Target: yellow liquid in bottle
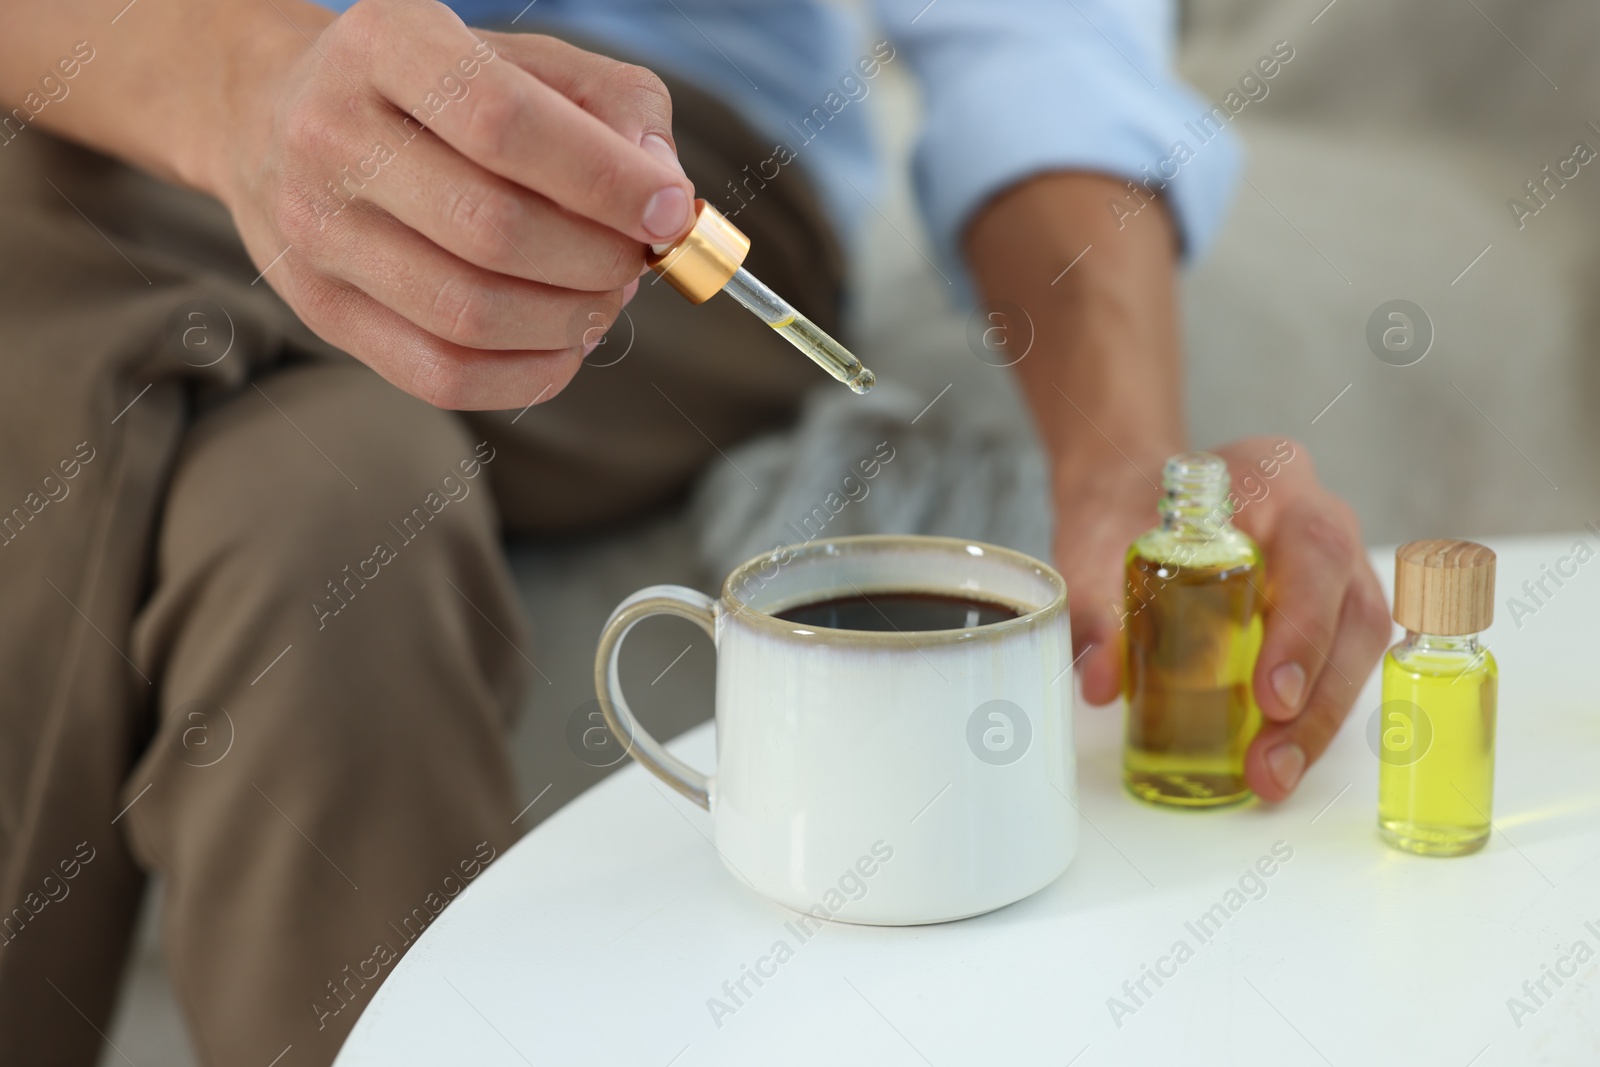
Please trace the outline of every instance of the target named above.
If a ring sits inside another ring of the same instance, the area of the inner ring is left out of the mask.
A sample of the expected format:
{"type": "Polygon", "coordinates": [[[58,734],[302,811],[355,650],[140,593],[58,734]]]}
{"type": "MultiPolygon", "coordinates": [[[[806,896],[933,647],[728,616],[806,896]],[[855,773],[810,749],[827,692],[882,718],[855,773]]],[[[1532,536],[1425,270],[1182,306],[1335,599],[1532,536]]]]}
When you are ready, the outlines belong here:
{"type": "Polygon", "coordinates": [[[1260,724],[1260,713],[1252,695],[1251,678],[1263,635],[1260,553],[1249,543],[1242,558],[1211,565],[1185,566],[1146,557],[1136,544],[1127,557],[1128,607],[1124,694],[1128,703],[1124,757],[1124,784],[1133,795],[1150,803],[1183,807],[1214,807],[1240,802],[1252,796],[1243,774],[1244,755],[1260,724]]]}
{"type": "Polygon", "coordinates": [[[1459,855],[1480,849],[1491,831],[1498,670],[1493,656],[1481,646],[1470,653],[1409,646],[1409,641],[1387,652],[1383,664],[1383,705],[1380,711],[1379,825],[1382,838],[1395,847],[1423,855],[1459,855]]]}

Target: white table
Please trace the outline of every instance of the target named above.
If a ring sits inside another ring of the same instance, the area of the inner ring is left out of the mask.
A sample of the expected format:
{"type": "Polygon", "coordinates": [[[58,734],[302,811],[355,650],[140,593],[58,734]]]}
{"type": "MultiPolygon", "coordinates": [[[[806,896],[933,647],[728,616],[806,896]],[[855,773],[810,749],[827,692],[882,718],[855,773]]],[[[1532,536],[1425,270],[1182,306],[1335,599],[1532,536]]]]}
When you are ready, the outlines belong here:
{"type": "MultiPolygon", "coordinates": [[[[1376,763],[1363,729],[1378,700],[1374,676],[1333,746],[1287,803],[1206,813],[1152,811],[1119,787],[1120,715],[1115,709],[1078,708],[1079,804],[1086,823],[1078,859],[1059,881],[1034,897],[985,917],[934,927],[887,929],[831,924],[802,944],[785,925],[794,915],[744,889],[722,866],[709,843],[710,818],[632,765],[588,792],[511,848],[441,916],[396,967],[357,1024],[336,1065],[804,1065],[1252,1065],[1500,1065],[1600,1063],[1600,703],[1600,557],[1588,562],[1518,628],[1506,599],[1570,551],[1577,536],[1499,541],[1497,620],[1488,638],[1501,666],[1495,834],[1483,852],[1463,859],[1419,859],[1382,846],[1375,830],[1376,763]],[[1294,855],[1205,942],[1188,928],[1280,840],[1294,855]],[[718,1027],[707,1004],[782,939],[795,952],[718,1027]],[[1136,1002],[1122,989],[1184,940],[1193,957],[1161,964],[1169,976],[1136,1002]],[[1536,1005],[1521,988],[1548,968],[1576,972],[1536,1005]],[[1515,995],[1535,1010],[1514,1020],[1506,1001],[1515,995]],[[1592,954],[1579,966],[1568,952],[1581,941],[1592,954]],[[1137,1010],[1113,1020],[1112,996],[1137,1010]]],[[[671,746],[696,767],[712,767],[714,735],[708,723],[671,746]]],[[[1386,584],[1392,577],[1392,549],[1373,553],[1386,584]]],[[[1597,552],[1600,534],[1580,535],[1597,552]]]]}

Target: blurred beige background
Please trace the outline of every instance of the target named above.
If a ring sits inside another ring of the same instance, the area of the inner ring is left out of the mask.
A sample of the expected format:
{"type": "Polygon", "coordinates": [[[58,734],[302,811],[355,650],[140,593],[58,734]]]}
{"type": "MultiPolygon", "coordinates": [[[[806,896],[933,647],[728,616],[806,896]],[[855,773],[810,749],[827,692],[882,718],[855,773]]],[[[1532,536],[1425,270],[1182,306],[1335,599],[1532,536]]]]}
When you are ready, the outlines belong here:
{"type": "Polygon", "coordinates": [[[1600,69],[1593,52],[1600,9],[1576,1],[1529,5],[1497,0],[1380,4],[1366,0],[1296,3],[1209,0],[1191,5],[1183,69],[1202,94],[1216,98],[1275,40],[1289,40],[1297,56],[1272,83],[1270,95],[1235,120],[1249,147],[1247,179],[1220,244],[1189,279],[1185,301],[1192,358],[1190,409],[1201,442],[1253,429],[1294,434],[1308,443],[1326,479],[1357,506],[1371,541],[1569,529],[1600,517],[1600,421],[1593,416],[1600,385],[1595,336],[1600,167],[1587,165],[1520,232],[1506,202],[1583,140],[1600,151],[1600,69]],[[1432,351],[1416,366],[1395,369],[1374,359],[1363,340],[1366,320],[1376,306],[1399,297],[1425,309],[1437,330],[1432,351]],[[1348,383],[1353,387],[1314,427],[1308,423],[1348,383]]]}
{"type": "MultiPolygon", "coordinates": [[[[1600,150],[1600,65],[1600,11],[1592,3],[1436,0],[1400,5],[1364,0],[1206,0],[1186,5],[1182,68],[1202,95],[1215,103],[1277,40],[1289,41],[1296,56],[1231,123],[1248,148],[1246,176],[1218,246],[1188,274],[1184,290],[1192,428],[1201,446],[1253,432],[1291,435],[1308,445],[1324,479],[1356,506],[1371,542],[1573,529],[1600,516],[1600,421],[1592,414],[1600,392],[1594,301],[1600,216],[1600,161],[1585,167],[1520,232],[1505,203],[1544,168],[1568,157],[1577,139],[1600,150]],[[1395,298],[1419,304],[1434,326],[1433,348],[1413,367],[1386,366],[1368,348],[1365,325],[1377,306],[1395,298]]],[[[699,559],[695,517],[677,510],[602,542],[515,549],[514,561],[534,625],[532,656],[551,680],[537,683],[516,741],[526,800],[536,802],[517,825],[532,826],[604,774],[577,761],[565,742],[566,721],[591,694],[591,657],[599,626],[618,600],[642,585],[670,581],[710,588],[716,578],[699,559]]],[[[878,372],[931,399],[948,384],[942,405],[1026,449],[1029,439],[1007,372],[980,364],[967,349],[964,314],[918,250],[926,250],[900,165],[869,215],[855,301],[855,346],[878,372]]],[[[709,645],[690,625],[657,619],[638,628],[623,656],[636,712],[658,736],[671,736],[709,716],[713,661],[709,645]]],[[[147,921],[111,1040],[136,1064],[191,1064],[147,921]]],[[[890,159],[902,161],[917,119],[914,94],[891,67],[869,99],[890,159]]],[[[108,1047],[105,1064],[124,1062],[108,1047]]]]}

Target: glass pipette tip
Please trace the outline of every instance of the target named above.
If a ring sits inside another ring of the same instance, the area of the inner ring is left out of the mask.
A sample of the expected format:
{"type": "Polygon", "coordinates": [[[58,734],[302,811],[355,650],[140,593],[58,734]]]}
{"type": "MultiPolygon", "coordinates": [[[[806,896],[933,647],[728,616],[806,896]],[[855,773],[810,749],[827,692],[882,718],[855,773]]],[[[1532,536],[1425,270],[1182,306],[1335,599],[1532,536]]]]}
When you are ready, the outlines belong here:
{"type": "Polygon", "coordinates": [[[748,271],[741,266],[723,289],[735,299],[835,378],[858,394],[864,394],[875,384],[876,376],[857,357],[748,271]]]}

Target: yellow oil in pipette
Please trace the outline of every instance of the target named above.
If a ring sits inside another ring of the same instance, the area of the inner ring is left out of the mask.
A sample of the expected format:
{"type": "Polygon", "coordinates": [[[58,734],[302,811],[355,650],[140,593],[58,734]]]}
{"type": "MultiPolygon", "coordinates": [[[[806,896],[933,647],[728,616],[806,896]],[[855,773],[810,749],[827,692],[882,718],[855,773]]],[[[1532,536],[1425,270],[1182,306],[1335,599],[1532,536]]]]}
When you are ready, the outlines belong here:
{"type": "Polygon", "coordinates": [[[858,394],[864,394],[875,384],[876,376],[859,359],[741,266],[723,289],[836,379],[858,394]]]}

